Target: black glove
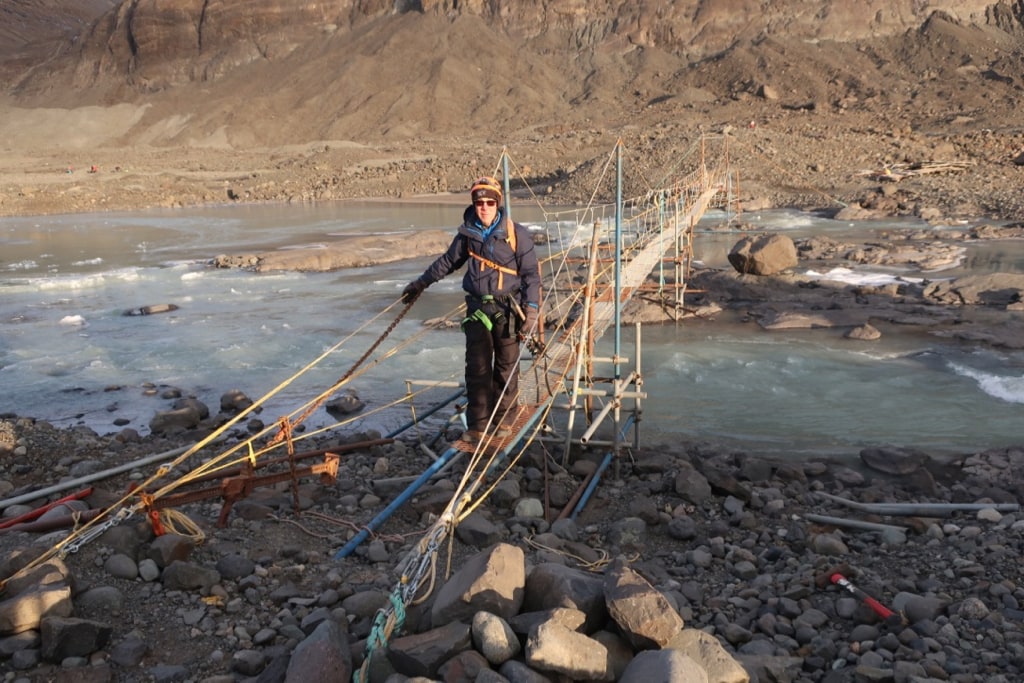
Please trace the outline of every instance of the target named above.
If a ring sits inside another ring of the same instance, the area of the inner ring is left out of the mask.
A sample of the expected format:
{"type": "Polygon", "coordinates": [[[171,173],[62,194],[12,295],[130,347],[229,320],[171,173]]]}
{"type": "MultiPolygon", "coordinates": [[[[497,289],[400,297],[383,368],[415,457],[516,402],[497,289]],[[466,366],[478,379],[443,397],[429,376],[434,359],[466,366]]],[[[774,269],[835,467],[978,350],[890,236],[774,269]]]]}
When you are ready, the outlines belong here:
{"type": "Polygon", "coordinates": [[[402,293],[402,303],[409,304],[415,300],[426,287],[427,286],[418,279],[407,284],[402,293]]]}
{"type": "Polygon", "coordinates": [[[539,311],[536,307],[527,305],[524,309],[525,320],[523,322],[520,331],[520,335],[525,338],[527,336],[537,332],[537,325],[539,317],[539,311]]]}

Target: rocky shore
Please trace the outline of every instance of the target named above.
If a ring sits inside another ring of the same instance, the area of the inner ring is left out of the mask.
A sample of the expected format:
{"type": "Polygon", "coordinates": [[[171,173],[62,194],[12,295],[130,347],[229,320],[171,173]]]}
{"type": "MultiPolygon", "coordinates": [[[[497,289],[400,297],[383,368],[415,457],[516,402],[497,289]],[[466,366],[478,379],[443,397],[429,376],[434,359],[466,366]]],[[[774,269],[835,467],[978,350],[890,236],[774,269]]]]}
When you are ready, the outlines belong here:
{"type": "MultiPolygon", "coordinates": [[[[648,444],[619,458],[576,519],[559,517],[602,454],[580,453],[568,470],[532,448],[456,532],[451,546],[438,548],[436,584],[429,600],[408,610],[403,629],[370,660],[367,680],[522,681],[617,680],[1011,682],[1024,676],[1024,591],[1018,561],[1024,547],[1024,520],[1018,508],[1024,477],[1024,447],[987,451],[940,462],[917,450],[893,447],[863,451],[859,462],[780,462],[699,443],[648,444]],[[837,572],[863,595],[834,583],[837,572]],[[891,617],[870,607],[864,594],[877,600],[891,617]],[[893,514],[887,504],[914,504],[893,514]]],[[[403,561],[451,497],[458,470],[428,483],[371,539],[340,561],[333,554],[430,462],[412,441],[365,445],[380,435],[320,436],[315,448],[344,450],[333,484],[312,479],[255,490],[232,506],[223,528],[216,526],[223,507],[219,498],[180,506],[205,539],[200,544],[186,532],[155,536],[149,521],[133,516],[71,554],[8,581],[0,605],[0,662],[7,681],[274,681],[347,680],[363,663],[377,610],[387,606],[403,561]]],[[[23,418],[0,421],[4,499],[27,502],[4,506],[4,520],[71,491],[32,498],[40,482],[81,476],[192,442],[225,415],[214,415],[194,430],[140,438],[128,431],[102,438],[86,429],[62,430],[23,418]]],[[[57,542],[67,531],[32,532],[6,529],[0,534],[5,578],[57,542]]],[[[85,499],[61,507],[82,511],[112,504],[131,483],[153,473],[141,465],[96,481],[85,499]]]]}

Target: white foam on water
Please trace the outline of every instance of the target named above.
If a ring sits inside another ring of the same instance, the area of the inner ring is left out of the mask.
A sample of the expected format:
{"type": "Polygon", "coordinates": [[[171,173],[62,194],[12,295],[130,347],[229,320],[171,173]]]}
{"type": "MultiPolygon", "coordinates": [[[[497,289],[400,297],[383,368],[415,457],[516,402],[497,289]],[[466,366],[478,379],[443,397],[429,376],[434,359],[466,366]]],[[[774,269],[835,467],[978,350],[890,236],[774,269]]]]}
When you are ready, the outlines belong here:
{"type": "Polygon", "coordinates": [[[905,282],[912,283],[921,283],[922,278],[909,277],[903,274],[897,273],[866,270],[856,270],[844,267],[836,267],[823,273],[813,270],[806,271],[804,275],[815,280],[826,280],[840,282],[853,285],[872,285],[879,286],[889,284],[905,282]]]}
{"type": "Polygon", "coordinates": [[[39,266],[38,262],[34,260],[22,260],[4,265],[4,270],[10,271],[31,270],[38,268],[39,266]]]}
{"type": "Polygon", "coordinates": [[[949,367],[960,375],[974,380],[981,391],[990,396],[1011,403],[1024,404],[1024,376],[1002,376],[950,362],[949,367]]]}

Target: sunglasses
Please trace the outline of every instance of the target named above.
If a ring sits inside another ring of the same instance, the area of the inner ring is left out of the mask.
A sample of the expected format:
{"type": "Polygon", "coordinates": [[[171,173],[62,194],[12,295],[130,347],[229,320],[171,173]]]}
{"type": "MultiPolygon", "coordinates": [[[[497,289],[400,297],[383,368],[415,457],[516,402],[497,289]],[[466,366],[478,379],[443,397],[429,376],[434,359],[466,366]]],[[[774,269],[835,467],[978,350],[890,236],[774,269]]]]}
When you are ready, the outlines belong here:
{"type": "Polygon", "coordinates": [[[498,203],[494,200],[487,199],[483,200],[478,200],[474,201],[474,205],[479,206],[494,206],[498,203]]]}

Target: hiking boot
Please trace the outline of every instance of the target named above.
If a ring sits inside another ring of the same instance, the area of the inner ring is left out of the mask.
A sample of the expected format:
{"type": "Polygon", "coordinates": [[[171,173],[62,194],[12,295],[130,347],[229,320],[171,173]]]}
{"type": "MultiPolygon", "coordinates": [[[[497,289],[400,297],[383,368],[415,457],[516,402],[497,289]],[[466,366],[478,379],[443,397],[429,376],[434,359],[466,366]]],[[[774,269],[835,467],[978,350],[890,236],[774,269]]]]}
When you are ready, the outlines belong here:
{"type": "Polygon", "coordinates": [[[461,435],[460,439],[465,442],[469,444],[476,444],[480,442],[483,437],[483,433],[479,431],[473,430],[467,430],[461,435]]]}

